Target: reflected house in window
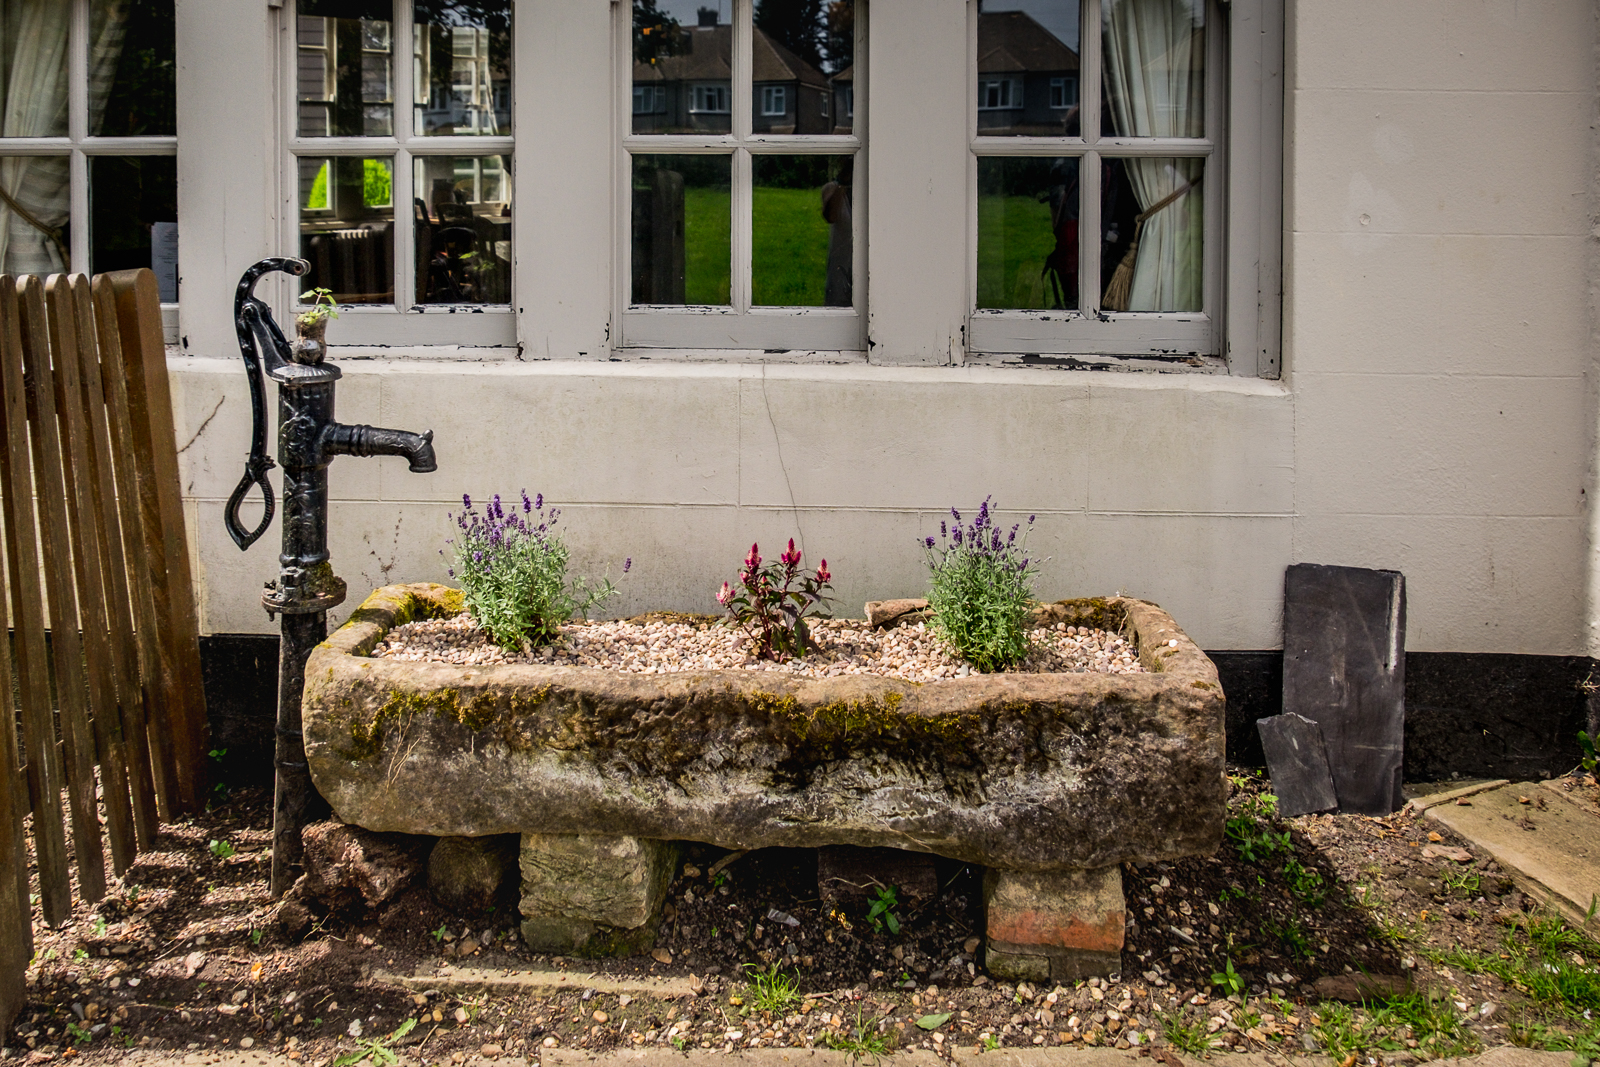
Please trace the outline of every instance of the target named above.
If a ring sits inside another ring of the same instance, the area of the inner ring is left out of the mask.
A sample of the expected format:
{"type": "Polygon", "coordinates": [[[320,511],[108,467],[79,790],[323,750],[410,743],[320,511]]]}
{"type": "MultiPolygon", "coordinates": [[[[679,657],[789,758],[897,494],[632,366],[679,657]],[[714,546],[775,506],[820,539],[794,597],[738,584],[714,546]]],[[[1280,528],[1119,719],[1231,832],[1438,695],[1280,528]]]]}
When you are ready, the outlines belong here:
{"type": "Polygon", "coordinates": [[[1079,55],[1025,11],[981,13],[978,24],[978,132],[1060,137],[1077,111],[1079,55]]]}
{"type": "Polygon", "coordinates": [[[853,132],[854,120],[854,66],[852,63],[830,79],[831,91],[831,101],[830,114],[833,125],[831,132],[838,134],[849,134],[853,132]]]}
{"type": "MultiPolygon", "coordinates": [[[[698,26],[679,29],[679,41],[652,62],[634,62],[632,125],[634,133],[723,133],[731,131],[733,26],[718,23],[716,10],[702,9],[698,26]]],[[[824,134],[836,132],[835,121],[850,125],[833,104],[836,91],[827,76],[756,26],[753,39],[753,101],[752,130],[756,133],[789,134],[824,134]]]]}

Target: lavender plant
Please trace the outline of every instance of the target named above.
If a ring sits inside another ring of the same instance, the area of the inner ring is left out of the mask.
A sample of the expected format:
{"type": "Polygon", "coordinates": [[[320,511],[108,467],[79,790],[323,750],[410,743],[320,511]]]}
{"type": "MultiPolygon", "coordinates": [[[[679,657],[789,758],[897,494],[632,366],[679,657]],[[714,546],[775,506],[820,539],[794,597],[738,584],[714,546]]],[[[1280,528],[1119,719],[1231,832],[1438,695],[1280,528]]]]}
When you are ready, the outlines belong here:
{"type": "MultiPolygon", "coordinates": [[[[931,535],[921,539],[930,573],[929,603],[932,613],[930,627],[971,664],[984,672],[999,671],[1023,659],[1029,648],[1025,624],[1033,598],[1032,584],[1038,564],[1026,554],[1026,532],[1019,523],[1005,533],[995,526],[990,497],[986,497],[972,522],[963,527],[960,513],[952,507],[953,526],[941,520],[939,541],[931,535]]],[[[1030,530],[1036,516],[1028,516],[1027,525],[1030,530]]]]}
{"type": "MultiPolygon", "coordinates": [[[[560,625],[577,613],[581,615],[618,592],[608,578],[592,586],[586,579],[567,580],[569,550],[560,537],[550,531],[559,518],[559,509],[545,510],[542,493],[530,500],[525,490],[521,493],[522,509],[507,511],[497,493],[480,515],[468,495],[463,495],[463,513],[454,517],[461,532],[454,540],[454,562],[448,573],[460,582],[466,607],[486,633],[501,647],[514,650],[549,644],[558,639],[560,625]]],[[[631,568],[631,558],[624,563],[623,574],[631,568]]]]}
{"type": "Polygon", "coordinates": [[[745,630],[756,657],[782,662],[804,655],[810,644],[805,618],[831,618],[816,607],[830,602],[824,591],[831,591],[829,572],[825,558],[810,576],[800,570],[801,553],[790,538],[787,549],[778,560],[763,564],[758,544],[753,544],[741,570],[737,589],[725,581],[716,597],[729,613],[729,624],[745,630]]]}

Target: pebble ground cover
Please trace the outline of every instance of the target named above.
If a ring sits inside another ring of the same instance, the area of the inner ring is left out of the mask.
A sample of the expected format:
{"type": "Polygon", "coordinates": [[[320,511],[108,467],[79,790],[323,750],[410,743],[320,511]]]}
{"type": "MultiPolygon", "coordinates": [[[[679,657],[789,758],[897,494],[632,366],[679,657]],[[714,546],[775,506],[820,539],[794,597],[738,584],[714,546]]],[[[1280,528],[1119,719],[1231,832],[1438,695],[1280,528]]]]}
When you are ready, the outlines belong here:
{"type": "Polygon", "coordinates": [[[270,798],[264,790],[239,789],[196,820],[164,825],[157,849],[141,857],[97,908],[81,905],[59,931],[37,923],[26,1007],[4,1039],[5,1059],[135,1062],[144,1052],[272,1048],[314,1067],[386,1062],[389,1054],[434,1065],[530,1059],[543,1049],[835,1047],[849,1051],[1097,1045],[1212,1055],[1228,1050],[1332,1053],[1338,1063],[1406,1063],[1510,1042],[1594,1057],[1600,1033],[1600,948],[1534,908],[1490,861],[1423,854],[1463,847],[1413,815],[1275,818],[1255,777],[1236,775],[1228,840],[1212,857],[1124,868],[1131,923],[1122,974],[1113,981],[1034,986],[992,982],[981,967],[980,871],[940,860],[935,896],[896,899],[897,932],[868,919],[868,901],[825,906],[816,892],[814,852],[764,849],[715,870],[720,850],[691,851],[672,886],[657,955],[605,962],[532,956],[519,945],[510,913],[464,917],[440,911],[420,886],[377,915],[330,916],[299,943],[277,933],[267,892],[270,798]],[[549,996],[402,989],[375,976],[382,972],[439,976],[465,966],[566,971],[574,988],[549,996]],[[696,990],[674,998],[599,991],[594,983],[676,975],[696,990]],[[1364,974],[1406,979],[1390,996],[1355,997],[1354,980],[1364,974]]]}

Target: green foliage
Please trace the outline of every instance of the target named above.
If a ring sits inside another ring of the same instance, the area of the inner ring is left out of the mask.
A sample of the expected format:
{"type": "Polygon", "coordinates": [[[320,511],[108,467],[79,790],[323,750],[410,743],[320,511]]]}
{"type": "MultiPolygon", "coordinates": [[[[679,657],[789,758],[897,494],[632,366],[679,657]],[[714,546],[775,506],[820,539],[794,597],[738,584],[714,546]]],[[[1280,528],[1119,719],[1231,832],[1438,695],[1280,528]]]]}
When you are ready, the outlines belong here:
{"type": "Polygon", "coordinates": [[[331,290],[317,286],[301,294],[301,300],[310,304],[309,308],[298,315],[298,321],[308,326],[330,319],[338,319],[337,303],[331,290]]]}
{"type": "Polygon", "coordinates": [[[935,1030],[949,1021],[952,1015],[949,1011],[944,1013],[927,1014],[917,1018],[916,1025],[921,1029],[928,1031],[935,1030]]]}
{"type": "Polygon", "coordinates": [[[1230,956],[1225,959],[1225,967],[1223,971],[1213,973],[1211,977],[1212,984],[1221,988],[1225,995],[1242,995],[1245,990],[1245,980],[1235,969],[1230,956]]]}
{"type": "Polygon", "coordinates": [[[986,1034],[981,1038],[980,1045],[982,1051],[986,1052],[998,1050],[1001,1046],[1000,1040],[992,1034],[986,1034]]]}
{"type": "Polygon", "coordinates": [[[1478,893],[1481,887],[1481,880],[1478,874],[1469,870],[1458,873],[1446,872],[1442,879],[1443,888],[1448,893],[1458,893],[1464,896],[1470,897],[1478,893]]]}
{"type": "Polygon", "coordinates": [[[1366,1003],[1360,1011],[1332,1001],[1318,1006],[1314,1030],[1319,1046],[1336,1060],[1347,1058],[1349,1054],[1376,1051],[1393,1052],[1405,1049],[1407,1040],[1415,1040],[1421,1053],[1428,1058],[1459,1056],[1477,1050],[1477,1040],[1460,1014],[1447,999],[1414,992],[1366,1003]]]}
{"type": "Polygon", "coordinates": [[[1478,953],[1459,950],[1435,955],[1436,960],[1472,973],[1492,973],[1543,1007],[1572,1015],[1600,1016],[1600,969],[1594,962],[1600,959],[1600,946],[1552,915],[1541,914],[1514,924],[1506,933],[1504,953],[1478,953]],[[1589,962],[1575,963],[1575,954],[1589,962]]]}
{"type": "Polygon", "coordinates": [[[656,0],[633,0],[633,46],[635,62],[655,65],[661,59],[682,53],[688,49],[680,22],[659,9],[656,0]]]}
{"type": "MultiPolygon", "coordinates": [[[[384,159],[369,158],[361,160],[362,170],[363,207],[385,207],[390,205],[392,200],[392,173],[390,161],[384,159]]],[[[331,163],[325,161],[313,179],[304,204],[306,210],[336,210],[340,205],[330,205],[328,190],[331,163]]]]}
{"type": "Polygon", "coordinates": [[[876,895],[867,915],[867,922],[876,930],[880,932],[886,929],[892,935],[898,935],[900,928],[900,920],[895,910],[898,905],[896,888],[891,886],[879,886],[876,891],[876,895]]]}
{"type": "Polygon", "coordinates": [[[65,1029],[66,1035],[77,1045],[88,1045],[92,1039],[92,1035],[88,1029],[74,1021],[67,1021],[65,1029]]]}
{"type": "Polygon", "coordinates": [[[724,582],[716,597],[728,612],[730,625],[743,630],[750,639],[752,653],[758,658],[781,662],[804,656],[810,646],[806,617],[829,618],[817,605],[827,606],[830,575],[825,558],[811,575],[800,570],[801,553],[790,538],[786,551],[776,560],[763,563],[757,544],[753,544],[741,570],[737,587],[724,582]]]}
{"type": "Polygon", "coordinates": [[[768,1011],[777,1014],[786,1013],[802,999],[798,991],[798,978],[783,974],[779,969],[777,963],[773,963],[767,971],[762,971],[756,964],[743,965],[751,978],[750,992],[747,1003],[748,1008],[758,1011],[768,1011]]]}
{"type": "Polygon", "coordinates": [[[876,1060],[890,1051],[891,1045],[888,1037],[874,1026],[870,1026],[863,1022],[862,1011],[858,1009],[854,1025],[848,1034],[825,1034],[824,1043],[833,1050],[845,1052],[853,1058],[869,1056],[876,1060]]]}
{"type": "Polygon", "coordinates": [[[334,1057],[331,1067],[347,1067],[369,1058],[374,1067],[392,1067],[399,1062],[399,1058],[391,1046],[407,1035],[417,1025],[417,1020],[409,1017],[387,1036],[370,1039],[357,1039],[357,1050],[334,1057]]]}
{"type": "Polygon", "coordinates": [[[445,937],[450,936],[450,932],[444,923],[438,928],[430,933],[436,943],[442,941],[445,937]]]}
{"type": "MultiPolygon", "coordinates": [[[[1056,246],[1049,205],[1033,196],[980,195],[978,199],[977,304],[978,308],[1047,310],[1056,306],[1055,295],[1044,276],[1045,262],[1056,246]]],[[[1068,306],[1077,306],[1077,296],[1074,292],[1065,301],[1068,306]]],[[[980,160],[980,173],[988,160],[980,160]]]]}
{"type": "Polygon", "coordinates": [[[1260,863],[1276,855],[1288,855],[1292,850],[1288,831],[1274,831],[1272,821],[1276,816],[1276,798],[1272,793],[1246,794],[1235,799],[1225,826],[1225,836],[1235,847],[1241,857],[1248,862],[1260,863]]]}
{"type": "Polygon", "coordinates": [[[228,841],[224,839],[212,839],[208,845],[208,849],[214,857],[220,860],[227,860],[236,854],[235,847],[228,841]]]}
{"type": "Polygon", "coordinates": [[[103,916],[97,915],[93,918],[92,929],[92,933],[94,937],[101,938],[105,936],[108,928],[108,922],[103,916]]]}
{"type": "Polygon", "coordinates": [[[929,534],[922,542],[930,575],[929,603],[932,613],[931,629],[977,669],[984,672],[999,671],[1021,660],[1029,651],[1026,622],[1033,599],[1032,583],[1038,566],[1027,554],[1021,524],[1014,525],[1007,535],[995,525],[990,498],[986,497],[971,524],[963,527],[960,513],[952,507],[953,527],[941,522],[941,545],[929,534]]]}
{"type": "Polygon", "coordinates": [[[1292,916],[1281,920],[1268,918],[1262,925],[1263,932],[1278,939],[1283,945],[1289,955],[1296,958],[1309,959],[1312,954],[1309,932],[1299,919],[1292,916]]]}
{"type": "Polygon", "coordinates": [[[1202,1056],[1209,1052],[1213,1044],[1213,1039],[1207,1031],[1205,1019],[1191,1017],[1179,1010],[1168,1013],[1158,1013],[1158,1018],[1166,1041],[1179,1051],[1194,1056],[1202,1056]]]}
{"type": "MultiPolygon", "coordinates": [[[[821,211],[820,191],[827,178],[805,188],[783,188],[762,183],[758,173],[752,191],[752,303],[758,306],[823,306],[826,296],[827,256],[831,230],[821,211]]],[[[801,158],[826,161],[831,157],[756,157],[752,160],[801,158]]]]}
{"type": "Polygon", "coordinates": [[[1579,731],[1578,736],[1580,747],[1582,751],[1581,765],[1586,772],[1592,775],[1596,773],[1597,763],[1600,763],[1600,757],[1597,757],[1596,739],[1592,739],[1586,731],[1579,731]]]}
{"type": "MultiPolygon", "coordinates": [[[[460,582],[466,606],[479,625],[502,648],[513,650],[550,644],[560,637],[560,625],[577,613],[584,613],[618,592],[608,579],[591,588],[584,579],[567,581],[569,551],[562,539],[551,531],[560,514],[555,508],[545,513],[542,495],[531,501],[524,490],[522,511],[506,511],[497,493],[481,516],[464,494],[463,513],[456,518],[461,534],[454,541],[454,561],[449,573],[460,582]]],[[[624,564],[624,574],[631,566],[631,559],[624,564]]]]}
{"type": "Polygon", "coordinates": [[[1284,863],[1283,872],[1288,883],[1291,894],[1302,903],[1314,908],[1322,906],[1326,898],[1326,890],[1325,881],[1319,872],[1300,863],[1297,859],[1291,857],[1284,863]]]}

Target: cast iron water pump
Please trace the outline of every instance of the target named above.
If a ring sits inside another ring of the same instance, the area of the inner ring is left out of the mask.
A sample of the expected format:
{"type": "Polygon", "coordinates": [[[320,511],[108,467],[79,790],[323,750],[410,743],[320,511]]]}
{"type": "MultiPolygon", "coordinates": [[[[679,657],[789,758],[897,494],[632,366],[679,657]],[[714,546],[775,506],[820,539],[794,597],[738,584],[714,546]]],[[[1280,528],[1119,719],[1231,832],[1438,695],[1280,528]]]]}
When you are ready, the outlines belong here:
{"type": "Polygon", "coordinates": [[[334,575],[327,546],[328,512],[327,467],[335,456],[405,455],[413,472],[426,473],[436,469],[431,430],[420,434],[334,422],[335,384],[342,374],[334,364],[324,362],[326,347],[317,336],[299,336],[293,346],[286,340],[266,304],[252,293],[262,275],[278,270],[296,276],[307,274],[309,263],[300,259],[267,258],[250,267],[240,279],[235,298],[235,324],[250,386],[253,417],[252,445],[243,477],[230,496],[225,514],[226,530],[243,551],[263,535],[274,515],[273,492],[267,473],[275,464],[266,454],[266,408],[263,373],[279,383],[279,462],[284,470],[282,541],[279,578],[268,584],[261,600],[270,617],[282,614],[271,886],[275,899],[292,884],[302,856],[300,830],[315,792],[310,779],[300,727],[305,664],[313,648],[327,637],[326,612],[345,600],[346,582],[334,575]],[[261,491],[265,511],[256,529],[248,531],[239,520],[239,507],[256,485],[261,491]]]}

